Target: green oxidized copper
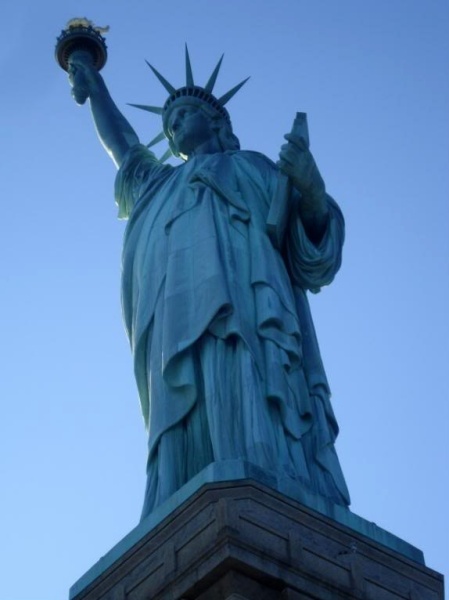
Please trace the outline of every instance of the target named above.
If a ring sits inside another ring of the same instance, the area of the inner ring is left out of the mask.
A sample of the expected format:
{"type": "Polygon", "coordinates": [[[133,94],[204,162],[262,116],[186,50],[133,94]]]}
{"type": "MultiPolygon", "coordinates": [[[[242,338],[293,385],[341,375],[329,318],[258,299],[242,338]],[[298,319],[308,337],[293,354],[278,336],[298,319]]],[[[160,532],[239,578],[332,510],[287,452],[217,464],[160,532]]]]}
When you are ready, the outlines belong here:
{"type": "Polygon", "coordinates": [[[305,129],[288,134],[277,165],[260,153],[241,150],[225,105],[244,82],[219,97],[213,94],[221,59],[204,88],[194,83],[190,59],[186,49],[186,84],[177,89],[149,65],[170,96],[162,107],[136,105],[162,117],[163,131],[149,145],[168,139],[171,152],[185,161],[176,167],[162,162],[145,146],[114,103],[100,74],[83,54],[69,58],[68,69],[75,99],[78,87],[87,92],[96,128],[104,147],[119,168],[115,188],[119,217],[129,219],[124,239],[122,290],[124,319],[134,357],[134,368],[144,420],[149,433],[148,476],[142,517],[148,515],[194,477],[212,465],[225,465],[228,476],[234,460],[250,466],[280,488],[306,489],[313,498],[347,507],[350,498],[333,444],[338,431],[308,303],[307,291],[315,292],[332,281],[340,266],[345,222],[336,203],[328,194],[310,151],[305,129]],[[282,232],[274,245],[266,227],[271,207],[281,195],[285,204],[282,232]],[[279,194],[279,177],[289,179],[279,194]]]}

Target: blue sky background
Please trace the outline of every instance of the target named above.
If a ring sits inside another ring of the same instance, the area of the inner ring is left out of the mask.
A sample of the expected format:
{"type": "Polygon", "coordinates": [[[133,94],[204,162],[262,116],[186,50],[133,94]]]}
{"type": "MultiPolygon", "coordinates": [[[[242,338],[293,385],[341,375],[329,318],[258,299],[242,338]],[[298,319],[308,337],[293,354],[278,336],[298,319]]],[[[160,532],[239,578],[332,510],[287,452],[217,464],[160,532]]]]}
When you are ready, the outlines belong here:
{"type": "Polygon", "coordinates": [[[3,205],[0,244],[0,397],[3,405],[0,422],[0,564],[3,570],[0,600],[56,600],[66,598],[71,584],[138,523],[145,482],[146,439],[132,373],[132,360],[122,324],[119,293],[121,241],[125,224],[117,220],[113,196],[114,166],[97,141],[87,106],[79,109],[72,100],[65,73],[54,63],[54,40],[69,18],[83,15],[112,28],[108,34],[109,60],[103,72],[115,100],[146,143],[161,129],[157,118],[127,106],[126,102],[162,104],[166,95],[143,61],[148,58],[176,87],[184,83],[184,42],[189,44],[196,81],[204,84],[222,52],[226,54],[216,90],[219,95],[250,74],[252,79],[228,105],[243,148],[259,150],[274,160],[297,111],[308,112],[311,146],[330,193],[339,201],[347,220],[347,238],[343,267],[334,284],[312,299],[312,308],[341,431],[337,447],[351,494],[353,511],[422,549],[429,567],[449,575],[448,459],[449,397],[449,4],[442,0],[252,0],[147,2],[143,0],[28,0],[3,0],[0,44],[1,94],[0,199],[3,205]]]}

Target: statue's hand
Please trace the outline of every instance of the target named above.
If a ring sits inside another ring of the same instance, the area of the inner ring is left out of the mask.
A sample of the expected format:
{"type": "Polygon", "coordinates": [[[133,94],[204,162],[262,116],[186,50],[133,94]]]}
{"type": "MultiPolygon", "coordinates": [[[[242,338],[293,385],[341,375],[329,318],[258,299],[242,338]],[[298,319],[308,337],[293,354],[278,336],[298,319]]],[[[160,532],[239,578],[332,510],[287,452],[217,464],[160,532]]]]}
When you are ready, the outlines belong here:
{"type": "Polygon", "coordinates": [[[324,196],[325,190],[325,186],[314,159],[305,140],[301,137],[296,136],[292,134],[288,134],[284,136],[288,143],[283,145],[280,151],[278,165],[281,171],[289,177],[293,185],[301,194],[305,198],[310,202],[315,198],[320,198],[324,196]]]}
{"type": "Polygon", "coordinates": [[[68,62],[69,66],[68,70],[69,76],[69,81],[72,87],[72,95],[78,105],[83,105],[86,101],[98,87],[100,76],[98,72],[93,66],[91,55],[84,51],[75,51],[70,57],[68,62]]]}
{"type": "Polygon", "coordinates": [[[281,171],[290,178],[293,185],[300,193],[298,210],[307,233],[312,242],[320,243],[328,221],[328,209],[324,182],[306,142],[303,138],[292,134],[286,134],[285,139],[289,142],[281,147],[278,164],[281,171]]]}

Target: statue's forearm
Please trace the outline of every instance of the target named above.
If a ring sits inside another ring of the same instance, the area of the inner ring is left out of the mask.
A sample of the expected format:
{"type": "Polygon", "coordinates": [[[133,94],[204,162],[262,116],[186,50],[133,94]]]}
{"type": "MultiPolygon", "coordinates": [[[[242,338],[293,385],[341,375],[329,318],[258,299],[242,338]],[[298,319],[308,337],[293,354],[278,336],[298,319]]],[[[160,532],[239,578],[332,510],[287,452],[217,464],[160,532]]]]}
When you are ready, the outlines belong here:
{"type": "Polygon", "coordinates": [[[313,164],[306,185],[303,184],[300,189],[300,199],[298,205],[298,211],[306,232],[309,238],[313,243],[317,244],[321,241],[326,229],[329,217],[329,211],[324,182],[314,162],[313,164]]]}
{"type": "Polygon", "coordinates": [[[299,193],[298,212],[308,237],[315,244],[319,244],[326,230],[329,216],[329,212],[326,195],[325,185],[317,166],[308,146],[308,135],[307,130],[301,135],[292,133],[285,136],[288,143],[281,147],[279,166],[282,172],[288,176],[293,186],[299,193]]]}
{"type": "Polygon", "coordinates": [[[95,90],[91,90],[90,97],[91,110],[98,135],[103,145],[117,166],[120,166],[129,148],[138,143],[139,139],[133,128],[118,109],[111,97],[107,88],[102,79],[99,76],[95,90]]]}

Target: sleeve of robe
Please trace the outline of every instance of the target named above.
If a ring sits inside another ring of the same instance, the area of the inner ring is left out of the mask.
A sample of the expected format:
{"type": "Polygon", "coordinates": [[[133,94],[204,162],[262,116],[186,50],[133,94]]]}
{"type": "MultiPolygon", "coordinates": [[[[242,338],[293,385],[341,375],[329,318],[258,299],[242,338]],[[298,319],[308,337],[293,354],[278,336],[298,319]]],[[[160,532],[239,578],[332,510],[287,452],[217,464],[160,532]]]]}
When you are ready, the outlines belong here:
{"type": "Polygon", "coordinates": [[[323,364],[306,292],[310,291],[316,294],[324,286],[332,282],[341,265],[345,230],[344,219],[338,204],[328,195],[329,219],[321,242],[317,245],[311,242],[299,217],[290,221],[286,242],[286,257],[293,286],[298,315],[301,324],[304,370],[312,402],[315,425],[312,429],[316,459],[331,476],[345,504],[350,504],[349,492],[334,448],[334,443],[338,434],[338,426],[330,400],[331,395],[323,364]]]}
{"type": "Polygon", "coordinates": [[[163,165],[157,160],[155,156],[147,147],[140,144],[137,144],[128,151],[122,164],[117,174],[115,185],[115,197],[118,208],[118,217],[121,219],[127,219],[136,204],[151,184],[160,179],[159,175],[168,172],[173,168],[169,165],[163,165]]]}
{"type": "Polygon", "coordinates": [[[330,284],[341,266],[342,254],[345,232],[345,228],[343,216],[337,204],[328,194],[326,197],[329,210],[329,217],[325,232],[320,243],[316,245],[309,240],[300,218],[292,219],[287,236],[287,257],[289,269],[293,284],[315,293],[320,291],[321,287],[330,284]]]}

